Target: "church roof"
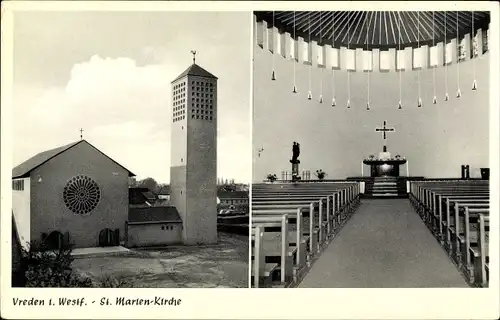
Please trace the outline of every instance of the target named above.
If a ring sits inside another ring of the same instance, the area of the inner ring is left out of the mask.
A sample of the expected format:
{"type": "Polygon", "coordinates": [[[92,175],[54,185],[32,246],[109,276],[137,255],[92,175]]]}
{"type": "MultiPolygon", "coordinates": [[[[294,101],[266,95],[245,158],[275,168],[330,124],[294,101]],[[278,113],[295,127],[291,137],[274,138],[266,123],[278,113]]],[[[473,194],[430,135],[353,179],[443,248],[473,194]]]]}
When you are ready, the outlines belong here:
{"type": "Polygon", "coordinates": [[[459,34],[460,38],[474,30],[487,28],[491,20],[489,11],[456,11],[452,10],[440,11],[366,11],[254,11],[257,21],[266,21],[268,27],[276,27],[283,35],[286,31],[296,39],[300,37],[307,41],[316,41],[318,45],[330,45],[336,48],[345,47],[369,50],[376,48],[383,50],[391,48],[398,48],[399,44],[402,48],[436,44],[445,40],[446,38],[451,39],[459,34]]]}
{"type": "Polygon", "coordinates": [[[85,140],[81,140],[56,148],[52,149],[39,153],[32,157],[15,167],[12,171],[12,179],[28,177],[31,172],[35,169],[39,167],[53,158],[61,154],[75,146],[81,143],[86,143],[97,151],[99,152],[119,166],[126,170],[129,174],[129,176],[136,176],[134,174],[103,153],[91,144],[85,140]]]}
{"type": "Polygon", "coordinates": [[[189,67],[174,80],[171,82],[174,82],[184,77],[189,75],[192,76],[197,76],[201,77],[217,79],[217,77],[212,74],[204,69],[198,65],[194,63],[189,67]]]}
{"type": "Polygon", "coordinates": [[[182,222],[179,214],[177,210],[174,206],[165,206],[163,207],[133,207],[129,208],[128,222],[133,223],[142,223],[147,222],[151,223],[158,222],[182,222]]]}

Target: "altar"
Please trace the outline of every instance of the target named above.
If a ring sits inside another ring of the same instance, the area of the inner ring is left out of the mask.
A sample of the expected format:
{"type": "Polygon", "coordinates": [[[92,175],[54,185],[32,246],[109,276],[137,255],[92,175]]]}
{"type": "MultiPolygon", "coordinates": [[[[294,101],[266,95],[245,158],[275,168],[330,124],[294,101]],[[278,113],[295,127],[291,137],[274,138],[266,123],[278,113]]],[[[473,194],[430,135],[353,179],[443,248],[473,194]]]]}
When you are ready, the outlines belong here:
{"type": "MultiPolygon", "coordinates": [[[[396,130],[393,128],[387,128],[385,120],[383,128],[376,128],[375,132],[383,132],[383,140],[384,142],[383,151],[379,153],[377,157],[374,155],[369,156],[368,158],[363,160],[363,165],[370,165],[370,177],[399,177],[400,171],[400,166],[408,162],[407,160],[399,155],[393,157],[390,152],[387,151],[386,140],[386,132],[393,132],[396,130]]],[[[362,170],[363,173],[363,167],[362,170]]]]}
{"type": "Polygon", "coordinates": [[[406,163],[407,159],[400,159],[389,159],[364,159],[363,163],[370,166],[370,177],[399,177],[400,172],[399,167],[406,163]]]}

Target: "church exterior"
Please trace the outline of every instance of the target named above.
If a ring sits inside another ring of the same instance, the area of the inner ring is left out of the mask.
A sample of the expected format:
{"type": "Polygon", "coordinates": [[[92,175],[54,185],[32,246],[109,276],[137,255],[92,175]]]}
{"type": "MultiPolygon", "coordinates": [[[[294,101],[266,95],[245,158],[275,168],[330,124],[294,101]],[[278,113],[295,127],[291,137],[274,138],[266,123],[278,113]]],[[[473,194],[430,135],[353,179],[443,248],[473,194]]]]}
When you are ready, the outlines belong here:
{"type": "Polygon", "coordinates": [[[135,175],[84,140],[37,154],[13,169],[12,183],[13,195],[13,213],[20,240],[23,245],[33,240],[46,243],[52,248],[60,247],[63,243],[72,244],[74,248],[123,245],[134,247],[178,244],[193,245],[217,243],[217,155],[217,78],[194,63],[172,82],[172,92],[171,191],[169,205],[152,205],[158,199],[147,190],[129,189],[129,182],[135,175]]]}
{"type": "Polygon", "coordinates": [[[82,140],[68,145],[40,153],[22,163],[13,169],[13,212],[20,239],[23,245],[32,240],[40,241],[45,240],[56,247],[62,242],[73,243],[75,248],[92,247],[103,245],[120,245],[125,235],[125,223],[129,215],[128,180],[134,174],[104,154],[85,140],[82,140]]]}

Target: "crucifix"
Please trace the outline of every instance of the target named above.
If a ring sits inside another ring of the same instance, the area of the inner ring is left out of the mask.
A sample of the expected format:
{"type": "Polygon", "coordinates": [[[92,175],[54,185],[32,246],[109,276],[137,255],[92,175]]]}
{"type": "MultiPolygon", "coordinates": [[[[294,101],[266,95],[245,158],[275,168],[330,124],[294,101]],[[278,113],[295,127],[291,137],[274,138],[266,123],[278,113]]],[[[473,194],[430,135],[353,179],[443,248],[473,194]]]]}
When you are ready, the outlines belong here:
{"type": "Polygon", "coordinates": [[[78,131],[80,131],[80,137],[82,141],[83,139],[83,132],[84,130],[82,128],[78,131]]]}
{"type": "Polygon", "coordinates": [[[383,124],[385,126],[382,128],[376,128],[375,131],[378,132],[383,132],[383,135],[384,143],[385,145],[386,136],[386,132],[393,132],[396,130],[393,128],[386,128],[386,122],[385,120],[383,124]]]}
{"type": "Polygon", "coordinates": [[[193,55],[193,64],[195,64],[195,57],[197,52],[195,51],[197,50],[191,50],[191,52],[193,55]]]}

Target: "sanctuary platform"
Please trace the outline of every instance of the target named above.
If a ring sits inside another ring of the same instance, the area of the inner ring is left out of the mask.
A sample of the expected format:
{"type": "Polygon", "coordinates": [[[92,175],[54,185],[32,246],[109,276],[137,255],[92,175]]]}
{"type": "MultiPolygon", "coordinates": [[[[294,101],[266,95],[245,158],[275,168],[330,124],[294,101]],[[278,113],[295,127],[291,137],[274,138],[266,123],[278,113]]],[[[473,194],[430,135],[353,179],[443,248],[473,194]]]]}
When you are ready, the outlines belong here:
{"type": "Polygon", "coordinates": [[[408,197],[408,189],[407,187],[408,181],[416,181],[423,180],[425,177],[397,177],[388,176],[384,177],[349,177],[345,180],[352,181],[364,182],[364,192],[362,195],[363,198],[383,197],[386,198],[404,198],[408,197]]]}

